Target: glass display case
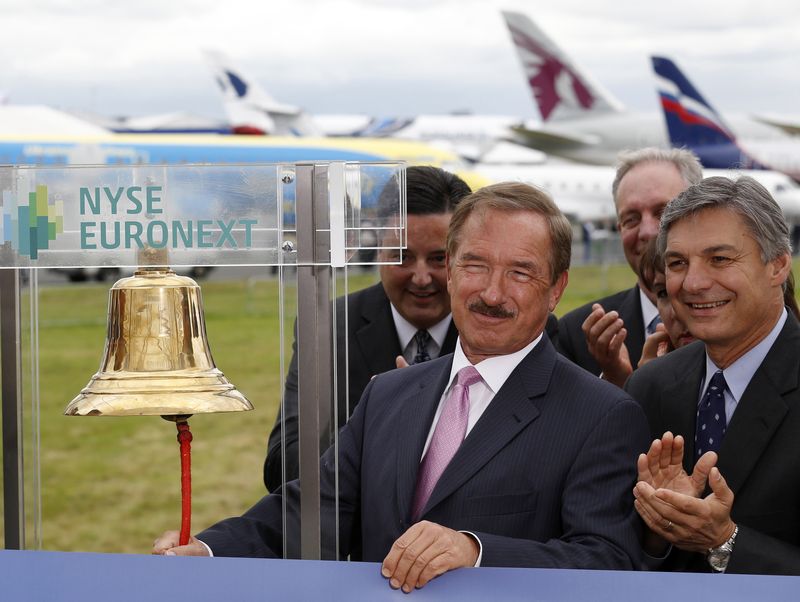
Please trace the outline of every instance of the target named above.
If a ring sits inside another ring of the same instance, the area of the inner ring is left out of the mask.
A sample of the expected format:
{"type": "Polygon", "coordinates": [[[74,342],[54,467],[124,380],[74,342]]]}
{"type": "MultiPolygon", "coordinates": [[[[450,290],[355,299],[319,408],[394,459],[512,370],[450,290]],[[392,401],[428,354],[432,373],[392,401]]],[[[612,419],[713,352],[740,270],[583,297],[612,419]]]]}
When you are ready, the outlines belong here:
{"type": "Polygon", "coordinates": [[[325,541],[324,523],[335,520],[337,508],[320,502],[319,456],[328,445],[336,445],[341,418],[357,400],[347,398],[347,342],[337,345],[337,333],[347,332],[347,294],[378,281],[374,265],[397,261],[405,242],[405,168],[403,163],[328,162],[288,164],[0,168],[0,351],[2,388],[3,530],[6,548],[147,553],[154,536],[179,524],[179,464],[173,429],[153,416],[64,416],[65,409],[88,382],[138,345],[178,354],[184,367],[195,362],[187,349],[188,330],[207,330],[207,351],[230,382],[251,401],[256,411],[222,415],[198,414],[193,419],[194,531],[219,519],[243,512],[266,492],[262,474],[268,436],[278,413],[285,418],[284,381],[295,354],[300,468],[300,520],[284,523],[285,555],[322,559],[337,543],[325,541]],[[106,277],[122,278],[169,266],[178,274],[200,278],[199,313],[192,315],[177,301],[171,318],[109,294],[106,277]],[[137,320],[146,325],[147,339],[121,334],[125,323],[137,320]]]}

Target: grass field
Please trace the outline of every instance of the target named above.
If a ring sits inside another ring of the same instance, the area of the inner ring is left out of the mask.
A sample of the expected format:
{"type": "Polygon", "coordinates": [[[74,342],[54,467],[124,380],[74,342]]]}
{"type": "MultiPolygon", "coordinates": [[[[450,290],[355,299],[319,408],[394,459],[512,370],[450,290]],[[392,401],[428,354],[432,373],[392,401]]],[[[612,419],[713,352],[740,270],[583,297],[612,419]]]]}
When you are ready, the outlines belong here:
{"type": "MultiPolygon", "coordinates": [[[[180,519],[179,459],[174,425],[157,417],[97,418],[63,417],[64,406],[76,395],[98,368],[105,338],[108,286],[102,285],[41,287],[39,295],[40,443],[42,529],[40,533],[42,548],[52,550],[148,553],[154,537],[166,529],[178,528],[180,519]]],[[[276,280],[209,282],[202,284],[208,336],[216,364],[255,405],[256,411],[233,414],[196,415],[189,421],[193,432],[193,528],[194,532],[221,518],[241,513],[263,495],[262,468],[268,434],[274,420],[283,380],[280,368],[278,289],[276,280]]],[[[559,315],[592,299],[632,285],[633,277],[627,266],[573,268],[568,289],[558,308],[559,315]]],[[[26,510],[33,517],[32,426],[25,425],[26,510]]],[[[350,278],[351,291],[374,282],[376,275],[368,274],[350,278]]],[[[29,522],[26,537],[28,547],[36,547],[33,523],[29,522]]],[[[29,368],[25,374],[26,392],[30,390],[29,368]]],[[[287,333],[291,334],[291,318],[287,319],[287,333]]],[[[29,405],[25,405],[26,419],[30,418],[29,405]]],[[[29,330],[24,324],[25,339],[29,330]]]]}

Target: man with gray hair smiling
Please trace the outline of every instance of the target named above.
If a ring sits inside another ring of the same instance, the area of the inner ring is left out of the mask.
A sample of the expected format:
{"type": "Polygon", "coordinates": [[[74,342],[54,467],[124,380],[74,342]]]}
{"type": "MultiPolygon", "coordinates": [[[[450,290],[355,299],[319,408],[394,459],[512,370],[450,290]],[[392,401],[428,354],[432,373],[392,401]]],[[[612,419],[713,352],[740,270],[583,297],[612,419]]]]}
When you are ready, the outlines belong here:
{"type": "Polygon", "coordinates": [[[662,215],[657,244],[665,259],[667,291],[676,314],[698,340],[636,370],[626,385],[627,391],[645,407],[654,440],[648,453],[639,456],[635,506],[649,528],[644,547],[650,556],[665,559],[661,567],[667,570],[754,573],[800,574],[800,333],[798,322],[784,307],[783,288],[792,268],[788,228],[780,209],[765,188],[751,178],[730,179],[715,176],[687,189],[669,204],[662,215]]]}
{"type": "MultiPolygon", "coordinates": [[[[658,322],[658,312],[653,294],[640,281],[633,287],[584,305],[564,315],[559,321],[558,338],[559,351],[566,357],[585,369],[611,382],[622,386],[639,361],[646,336],[653,333],[658,322]]],[[[657,236],[660,217],[667,203],[690,185],[698,183],[702,178],[701,166],[696,156],[687,149],[663,149],[650,147],[621,153],[612,190],[624,254],[634,274],[638,274],[641,257],[648,245],[657,236]]]]}

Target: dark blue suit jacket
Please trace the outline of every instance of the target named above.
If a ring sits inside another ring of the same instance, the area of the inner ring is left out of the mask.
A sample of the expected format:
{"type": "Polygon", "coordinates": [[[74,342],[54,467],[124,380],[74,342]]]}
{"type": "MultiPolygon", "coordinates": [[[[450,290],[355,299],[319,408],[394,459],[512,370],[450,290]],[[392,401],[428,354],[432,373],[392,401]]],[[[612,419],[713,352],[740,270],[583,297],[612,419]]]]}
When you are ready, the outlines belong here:
{"type": "MultiPolygon", "coordinates": [[[[739,530],[726,572],[731,573],[780,574],[800,575],[800,353],[800,325],[790,312],[785,325],[745,390],[730,421],[719,452],[718,468],[735,495],[731,515],[739,530]]],[[[694,342],[636,370],[626,385],[626,389],[643,405],[651,426],[651,434],[655,439],[668,430],[685,438],[684,468],[690,474],[694,465],[694,437],[700,387],[705,375],[705,348],[702,342],[694,342]]],[[[704,555],[673,549],[662,569],[666,570],[711,572],[704,555]]]]}
{"type": "MultiPolygon", "coordinates": [[[[336,410],[338,417],[337,425],[342,425],[348,420],[368,383],[374,375],[395,369],[395,358],[402,353],[391,310],[391,305],[380,282],[349,295],[346,304],[342,298],[336,305],[339,329],[336,344],[338,379],[336,410]],[[349,365],[341,359],[349,356],[349,365]]],[[[282,464],[285,459],[286,481],[291,481],[299,476],[297,339],[295,327],[293,350],[284,388],[284,414],[280,408],[268,440],[268,451],[264,465],[264,481],[269,492],[278,489],[283,481],[282,464]],[[285,437],[286,450],[282,450],[282,441],[285,437]]],[[[441,350],[441,355],[453,353],[458,334],[452,320],[441,350]]],[[[333,439],[332,425],[324,425],[320,437],[320,450],[326,449],[333,439]]]]}
{"type": "MultiPolygon", "coordinates": [[[[557,354],[546,336],[515,369],[462,444],[433,491],[421,518],[477,534],[483,544],[483,566],[569,567],[607,569],[637,569],[640,559],[639,524],[631,503],[637,454],[645,450],[649,441],[645,416],[639,405],[618,388],[597,379],[557,354]]],[[[395,540],[409,527],[412,501],[422,449],[450,372],[452,355],[381,375],[371,381],[348,424],[340,431],[338,557],[350,554],[368,561],[382,561],[395,540]]],[[[298,483],[293,481],[284,489],[264,498],[241,517],[224,521],[197,535],[219,556],[278,556],[282,555],[281,510],[284,497],[288,509],[287,528],[296,530],[298,483]]],[[[321,461],[323,504],[334,504],[334,449],[328,449],[321,461]]],[[[297,555],[296,542],[290,537],[288,556],[297,555]]]]}
{"type": "MultiPolygon", "coordinates": [[[[402,353],[391,310],[390,302],[380,282],[372,286],[349,295],[345,304],[342,298],[337,305],[337,323],[339,327],[336,345],[338,364],[337,424],[342,425],[348,420],[373,375],[395,369],[395,358],[402,353]],[[349,355],[349,365],[341,360],[349,355]],[[345,330],[345,309],[348,313],[345,330]]],[[[268,442],[268,451],[264,465],[264,481],[269,492],[278,489],[284,481],[283,464],[285,460],[285,481],[291,481],[299,476],[297,343],[296,338],[284,388],[283,415],[280,406],[268,442]],[[285,453],[281,444],[285,438],[285,453]]],[[[439,355],[446,355],[454,351],[458,333],[452,320],[439,355]]],[[[323,426],[320,438],[320,450],[326,449],[333,440],[332,424],[323,426]]],[[[549,314],[545,332],[554,342],[557,336],[558,322],[554,315],[549,314]]]]}
{"type": "Polygon", "coordinates": [[[634,370],[640,359],[646,334],[643,326],[641,302],[638,285],[631,288],[586,304],[567,313],[558,322],[558,349],[560,353],[581,367],[596,375],[600,375],[602,370],[588,349],[585,336],[582,330],[582,324],[592,311],[592,304],[599,303],[606,312],[617,310],[628,332],[625,343],[634,370]]]}

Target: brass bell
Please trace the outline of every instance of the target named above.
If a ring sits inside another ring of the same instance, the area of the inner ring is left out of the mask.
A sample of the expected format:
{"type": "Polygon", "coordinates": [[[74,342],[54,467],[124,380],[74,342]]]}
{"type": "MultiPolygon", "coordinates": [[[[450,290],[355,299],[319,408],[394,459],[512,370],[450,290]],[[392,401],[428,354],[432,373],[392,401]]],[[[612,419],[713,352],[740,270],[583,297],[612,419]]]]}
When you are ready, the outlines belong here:
{"type": "Polygon", "coordinates": [[[142,415],[183,416],[200,413],[223,412],[251,410],[253,406],[215,366],[207,340],[200,288],[193,279],[177,275],[169,267],[156,266],[138,269],[133,276],[119,280],[109,291],[108,328],[104,354],[100,368],[87,385],[66,407],[65,415],[91,415],[114,416],[142,415]]]}

